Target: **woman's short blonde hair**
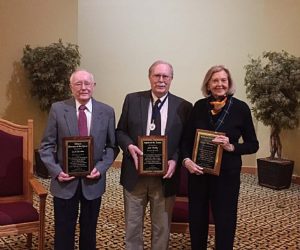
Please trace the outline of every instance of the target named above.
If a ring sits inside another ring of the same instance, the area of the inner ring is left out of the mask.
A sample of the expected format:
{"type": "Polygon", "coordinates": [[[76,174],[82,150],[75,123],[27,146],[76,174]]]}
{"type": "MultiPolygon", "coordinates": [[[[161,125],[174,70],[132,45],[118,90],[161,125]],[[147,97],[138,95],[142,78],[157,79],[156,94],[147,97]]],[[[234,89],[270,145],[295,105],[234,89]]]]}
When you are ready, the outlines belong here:
{"type": "Polygon", "coordinates": [[[208,84],[212,77],[214,73],[220,72],[221,71],[225,71],[227,75],[228,79],[229,87],[227,94],[229,95],[233,95],[235,92],[236,88],[231,76],[230,71],[222,65],[217,65],[213,66],[209,69],[204,78],[201,89],[202,93],[205,97],[207,97],[211,95],[210,91],[208,89],[208,84]]]}

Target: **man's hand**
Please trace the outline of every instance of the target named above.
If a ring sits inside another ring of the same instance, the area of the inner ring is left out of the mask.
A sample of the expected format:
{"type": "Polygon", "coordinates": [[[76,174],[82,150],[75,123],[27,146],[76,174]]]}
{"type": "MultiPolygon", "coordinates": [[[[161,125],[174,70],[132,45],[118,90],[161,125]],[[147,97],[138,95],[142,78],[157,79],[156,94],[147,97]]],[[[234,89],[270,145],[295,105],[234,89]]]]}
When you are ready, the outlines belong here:
{"type": "Polygon", "coordinates": [[[128,147],[128,150],[132,158],[133,158],[136,169],[138,170],[138,157],[143,155],[143,152],[136,146],[132,144],[131,143],[128,147]]]}
{"type": "Polygon", "coordinates": [[[172,160],[169,160],[168,163],[168,169],[166,175],[163,176],[163,179],[170,178],[174,175],[176,168],[176,161],[172,160]]]}
{"type": "Polygon", "coordinates": [[[185,159],[183,163],[184,167],[186,167],[191,174],[194,174],[199,175],[203,174],[203,168],[198,165],[190,159],[188,158],[186,159],[185,159]]]}
{"type": "Polygon", "coordinates": [[[57,178],[60,182],[64,182],[72,180],[76,177],[73,176],[70,176],[62,171],[61,171],[57,177],[57,178]]]}
{"type": "Polygon", "coordinates": [[[91,179],[96,179],[100,178],[100,174],[101,175],[99,171],[95,168],[94,167],[90,174],[85,177],[91,179]]]}

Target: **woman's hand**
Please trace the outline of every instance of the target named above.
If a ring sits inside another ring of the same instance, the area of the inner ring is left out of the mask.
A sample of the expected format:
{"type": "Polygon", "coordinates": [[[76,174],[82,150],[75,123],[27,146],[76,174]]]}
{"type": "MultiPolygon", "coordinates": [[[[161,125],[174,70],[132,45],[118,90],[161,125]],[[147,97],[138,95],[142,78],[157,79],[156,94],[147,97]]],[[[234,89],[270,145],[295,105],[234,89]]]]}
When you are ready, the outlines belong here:
{"type": "Polygon", "coordinates": [[[186,158],[183,162],[183,166],[188,169],[188,171],[192,174],[200,175],[204,173],[203,170],[203,168],[198,165],[190,159],[188,158],[186,158]]]}
{"type": "Polygon", "coordinates": [[[229,139],[227,136],[222,135],[218,135],[211,141],[222,146],[224,150],[225,150],[229,152],[233,152],[234,150],[235,149],[233,144],[230,144],[229,139]]]}

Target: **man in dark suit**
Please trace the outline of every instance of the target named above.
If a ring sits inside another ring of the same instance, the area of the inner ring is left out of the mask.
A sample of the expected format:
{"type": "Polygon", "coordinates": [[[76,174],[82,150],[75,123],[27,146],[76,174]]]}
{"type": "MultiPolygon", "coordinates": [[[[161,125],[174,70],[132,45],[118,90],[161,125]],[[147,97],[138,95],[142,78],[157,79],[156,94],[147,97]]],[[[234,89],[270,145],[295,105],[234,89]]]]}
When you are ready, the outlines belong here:
{"type": "Polygon", "coordinates": [[[124,187],[126,246],[126,250],[140,250],[144,249],[143,238],[143,227],[145,208],[150,201],[150,212],[152,227],[152,250],[161,250],[168,249],[170,226],[172,211],[175,199],[176,187],[176,181],[175,174],[177,163],[181,162],[179,158],[179,145],[183,129],[192,107],[190,103],[170,93],[169,90],[173,76],[173,68],[169,63],[162,61],[156,61],[150,66],[148,75],[152,90],[128,94],[124,102],[121,116],[117,128],[117,139],[120,146],[123,151],[123,156],[121,172],[121,183],[124,187]],[[168,156],[167,154],[168,162],[167,173],[163,176],[139,176],[137,171],[138,167],[138,158],[142,153],[138,146],[138,136],[149,135],[160,125],[159,135],[166,135],[168,140],[167,146],[168,156]],[[154,124],[154,104],[159,98],[160,102],[158,108],[161,119],[160,124],[154,124]]]}
{"type": "Polygon", "coordinates": [[[46,166],[51,176],[51,181],[50,190],[53,195],[55,227],[55,236],[54,249],[59,250],[74,250],[74,238],[77,218],[80,202],[80,215],[79,219],[80,227],[80,232],[79,247],[83,250],[90,249],[88,250],[96,249],[96,229],[102,196],[105,190],[106,172],[113,162],[117,151],[115,139],[115,116],[113,108],[107,105],[97,101],[92,98],[95,82],[92,74],[84,70],[78,70],[73,73],[70,78],[70,87],[72,92],[73,98],[63,101],[54,103],[51,108],[46,129],[39,151],[42,160],[46,166]],[[64,137],[71,137],[83,135],[93,136],[93,163],[91,173],[84,177],[75,177],[67,174],[63,167],[63,152],[62,141],[64,137]],[[85,131],[82,133],[81,124],[77,121],[82,105],[83,111],[82,115],[85,116],[85,131]]]}

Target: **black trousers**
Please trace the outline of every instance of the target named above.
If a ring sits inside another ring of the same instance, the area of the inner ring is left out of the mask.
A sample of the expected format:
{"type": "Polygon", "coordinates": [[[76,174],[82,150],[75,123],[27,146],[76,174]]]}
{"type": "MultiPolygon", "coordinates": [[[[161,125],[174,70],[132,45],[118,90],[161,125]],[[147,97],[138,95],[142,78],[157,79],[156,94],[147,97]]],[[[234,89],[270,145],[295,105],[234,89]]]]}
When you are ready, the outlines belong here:
{"type": "Polygon", "coordinates": [[[234,169],[221,172],[220,176],[215,176],[207,174],[199,176],[197,175],[189,175],[189,219],[190,225],[191,245],[193,250],[206,250],[207,248],[209,214],[209,201],[211,205],[215,224],[216,250],[232,250],[233,248],[235,232],[236,228],[238,199],[240,186],[240,169],[234,169]]]}
{"type": "Polygon", "coordinates": [[[81,183],[80,181],[77,190],[74,196],[70,199],[63,199],[54,197],[53,201],[54,205],[55,234],[54,247],[55,250],[75,250],[75,232],[79,209],[79,203],[80,205],[80,213],[79,220],[80,228],[79,245],[79,249],[84,250],[96,250],[96,232],[97,222],[99,214],[101,202],[101,197],[93,200],[88,200],[83,196],[81,187],[81,183]]]}

